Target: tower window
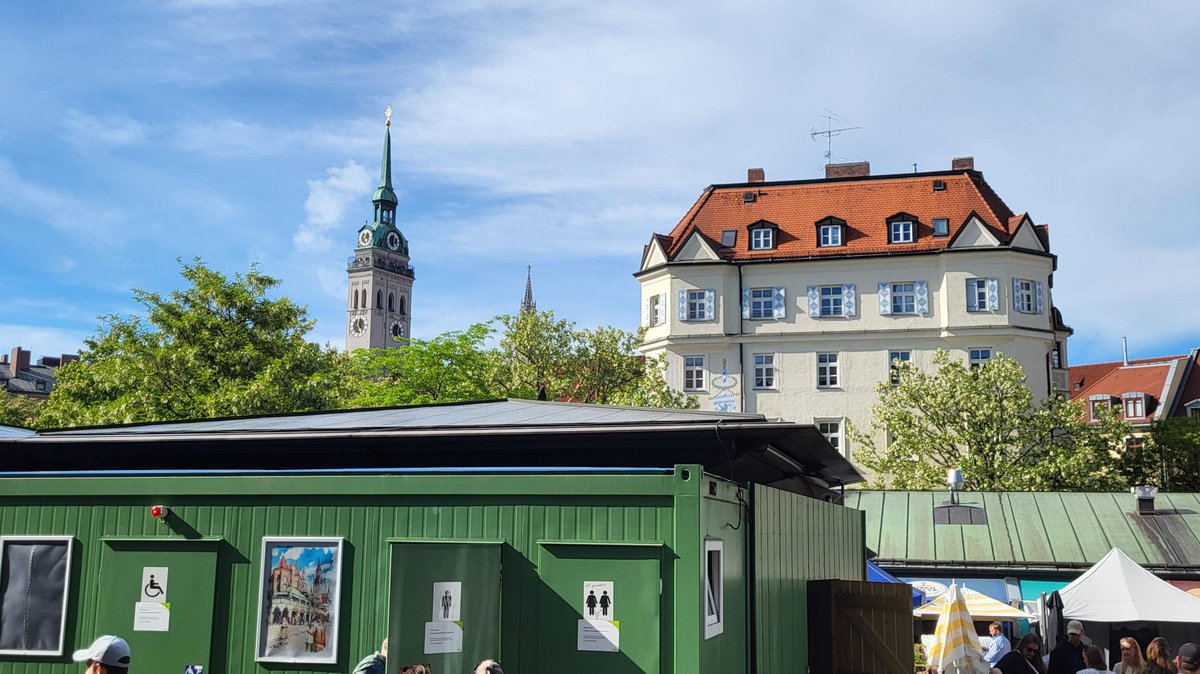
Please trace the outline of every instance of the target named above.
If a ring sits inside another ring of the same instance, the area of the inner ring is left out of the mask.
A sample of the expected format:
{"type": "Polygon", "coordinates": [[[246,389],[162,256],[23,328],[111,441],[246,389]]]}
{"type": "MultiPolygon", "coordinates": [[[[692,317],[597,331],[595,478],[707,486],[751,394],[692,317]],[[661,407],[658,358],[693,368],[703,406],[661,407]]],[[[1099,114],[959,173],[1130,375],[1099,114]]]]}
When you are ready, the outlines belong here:
{"type": "Polygon", "coordinates": [[[388,299],[387,308],[389,312],[395,311],[394,302],[394,296],[392,293],[388,293],[388,299]]]}
{"type": "Polygon", "coordinates": [[[353,308],[358,310],[359,306],[359,293],[358,289],[352,290],[353,300],[353,308]]]}
{"type": "Polygon", "coordinates": [[[378,290],[376,297],[376,308],[382,309],[383,305],[383,297],[382,290],[378,290]]]}
{"type": "Polygon", "coordinates": [[[401,295],[399,303],[399,313],[403,315],[407,315],[407,305],[405,296],[401,295]]]}

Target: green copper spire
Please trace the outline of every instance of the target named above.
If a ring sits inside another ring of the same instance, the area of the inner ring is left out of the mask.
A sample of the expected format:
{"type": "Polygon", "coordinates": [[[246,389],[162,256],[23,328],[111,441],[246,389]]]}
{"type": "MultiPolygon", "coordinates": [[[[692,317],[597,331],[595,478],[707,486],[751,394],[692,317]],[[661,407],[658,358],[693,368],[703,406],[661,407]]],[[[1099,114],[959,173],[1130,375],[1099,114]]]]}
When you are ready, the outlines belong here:
{"type": "Polygon", "coordinates": [[[378,205],[381,201],[395,205],[398,201],[392,187],[391,162],[390,118],[392,114],[392,110],[390,106],[385,109],[386,120],[385,125],[385,138],[380,181],[372,200],[378,205]]]}

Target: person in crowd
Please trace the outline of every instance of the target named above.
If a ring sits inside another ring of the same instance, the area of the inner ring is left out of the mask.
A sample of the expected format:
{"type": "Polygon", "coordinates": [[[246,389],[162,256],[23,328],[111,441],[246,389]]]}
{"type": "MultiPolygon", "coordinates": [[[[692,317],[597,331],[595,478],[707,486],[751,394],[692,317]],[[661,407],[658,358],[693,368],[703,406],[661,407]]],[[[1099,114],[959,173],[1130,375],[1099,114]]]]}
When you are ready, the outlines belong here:
{"type": "Polygon", "coordinates": [[[378,651],[367,656],[355,667],[352,674],[386,674],[387,670],[386,665],[386,661],[388,646],[388,641],[385,637],[378,651]]]}
{"type": "Polygon", "coordinates": [[[1087,666],[1083,669],[1079,670],[1076,674],[1106,674],[1108,673],[1103,652],[1099,647],[1093,645],[1085,647],[1084,654],[1084,661],[1087,666]]]}
{"type": "Polygon", "coordinates": [[[414,665],[402,666],[399,671],[399,674],[432,674],[432,668],[430,664],[412,664],[414,665]]]}
{"type": "Polygon", "coordinates": [[[1146,666],[1143,674],[1177,674],[1176,664],[1171,661],[1169,644],[1165,638],[1155,637],[1148,645],[1146,649],[1146,666]]]}
{"type": "Polygon", "coordinates": [[[488,659],[479,663],[479,665],[474,669],[474,674],[504,674],[499,664],[494,660],[488,659]]]}
{"type": "Polygon", "coordinates": [[[1001,658],[1011,651],[1011,646],[1007,638],[1003,635],[1000,622],[992,622],[989,626],[989,634],[992,638],[991,644],[984,654],[984,658],[990,667],[995,667],[1001,658]]]}
{"type": "Polygon", "coordinates": [[[1185,672],[1189,674],[1197,672],[1200,672],[1200,646],[1194,643],[1188,642],[1179,647],[1175,660],[1179,673],[1185,672]]]}
{"type": "Polygon", "coordinates": [[[1084,652],[1086,647],[1083,642],[1084,630],[1081,622],[1076,620],[1070,620],[1067,627],[1067,638],[1061,642],[1051,651],[1047,670],[1048,674],[1075,674],[1086,667],[1084,660],[1084,652]]]}
{"type": "Polygon", "coordinates": [[[1041,656],[1041,641],[1037,635],[1031,633],[1025,635],[1018,643],[1017,648],[1002,657],[991,670],[991,674],[1047,674],[1041,656]]]}
{"type": "Polygon", "coordinates": [[[1115,666],[1113,670],[1116,674],[1143,674],[1146,664],[1143,658],[1140,646],[1136,639],[1132,637],[1125,637],[1120,639],[1119,643],[1120,647],[1120,660],[1115,666]]]}
{"type": "Polygon", "coordinates": [[[126,674],[130,665],[131,653],[128,643],[121,637],[110,635],[105,635],[97,638],[88,648],[75,651],[72,659],[77,662],[86,662],[85,674],[126,674]]]}

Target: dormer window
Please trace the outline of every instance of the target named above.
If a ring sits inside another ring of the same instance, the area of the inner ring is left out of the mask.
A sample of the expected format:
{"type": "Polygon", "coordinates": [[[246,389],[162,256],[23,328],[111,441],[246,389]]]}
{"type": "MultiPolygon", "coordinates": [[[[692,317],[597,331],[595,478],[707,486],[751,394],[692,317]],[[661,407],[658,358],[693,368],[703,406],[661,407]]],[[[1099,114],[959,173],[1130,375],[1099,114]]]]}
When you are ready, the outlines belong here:
{"type": "Polygon", "coordinates": [[[915,241],[914,224],[912,221],[901,220],[891,222],[889,226],[889,243],[895,244],[910,243],[915,241]]]}
{"type": "Polygon", "coordinates": [[[754,223],[749,226],[750,243],[750,250],[769,250],[776,248],[776,235],[777,225],[765,220],[761,220],[754,223]]]}
{"type": "Polygon", "coordinates": [[[1088,397],[1088,403],[1090,418],[1094,422],[1109,413],[1113,406],[1114,402],[1112,396],[1105,394],[1094,394],[1088,397]]]}
{"type": "Polygon", "coordinates": [[[828,217],[816,223],[817,229],[817,238],[819,247],[836,247],[845,245],[845,231],[846,223],[838,218],[828,217]]]}
{"type": "Polygon", "coordinates": [[[1145,418],[1146,414],[1146,394],[1142,392],[1130,392],[1122,394],[1123,414],[1125,419],[1138,419],[1145,418]]]}

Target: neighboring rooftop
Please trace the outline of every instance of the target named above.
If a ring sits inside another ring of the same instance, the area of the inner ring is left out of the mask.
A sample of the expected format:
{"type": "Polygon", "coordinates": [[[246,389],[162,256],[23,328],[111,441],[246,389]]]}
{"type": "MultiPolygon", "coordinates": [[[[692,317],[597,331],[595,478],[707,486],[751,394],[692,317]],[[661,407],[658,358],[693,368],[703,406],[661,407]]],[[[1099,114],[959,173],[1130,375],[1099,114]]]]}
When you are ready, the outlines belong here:
{"type": "Polygon", "coordinates": [[[0,354],[0,391],[13,394],[46,397],[54,388],[54,370],[63,363],[78,359],[78,355],[66,354],[56,357],[42,356],[35,362],[31,362],[31,352],[18,346],[13,348],[10,354],[0,354]]]}
{"type": "Polygon", "coordinates": [[[878,553],[877,563],[896,574],[904,570],[927,572],[949,569],[1006,575],[1016,572],[1048,573],[1083,570],[1103,557],[1114,547],[1119,547],[1135,561],[1162,576],[1200,577],[1200,494],[1159,493],[1153,503],[1154,514],[1138,514],[1138,501],[1130,493],[1101,493],[1023,492],[1019,493],[961,492],[959,505],[980,510],[984,524],[935,523],[938,509],[947,506],[949,492],[920,492],[848,490],[844,504],[866,512],[866,546],[878,553]]]}
{"type": "Polygon", "coordinates": [[[1086,401],[1102,396],[1119,402],[1124,394],[1146,393],[1149,398],[1146,402],[1146,423],[1169,416],[1188,416],[1187,403],[1200,398],[1200,349],[1193,349],[1189,354],[1137,359],[1070,366],[1068,375],[1069,387],[1068,393],[1072,400],[1086,401]]]}

